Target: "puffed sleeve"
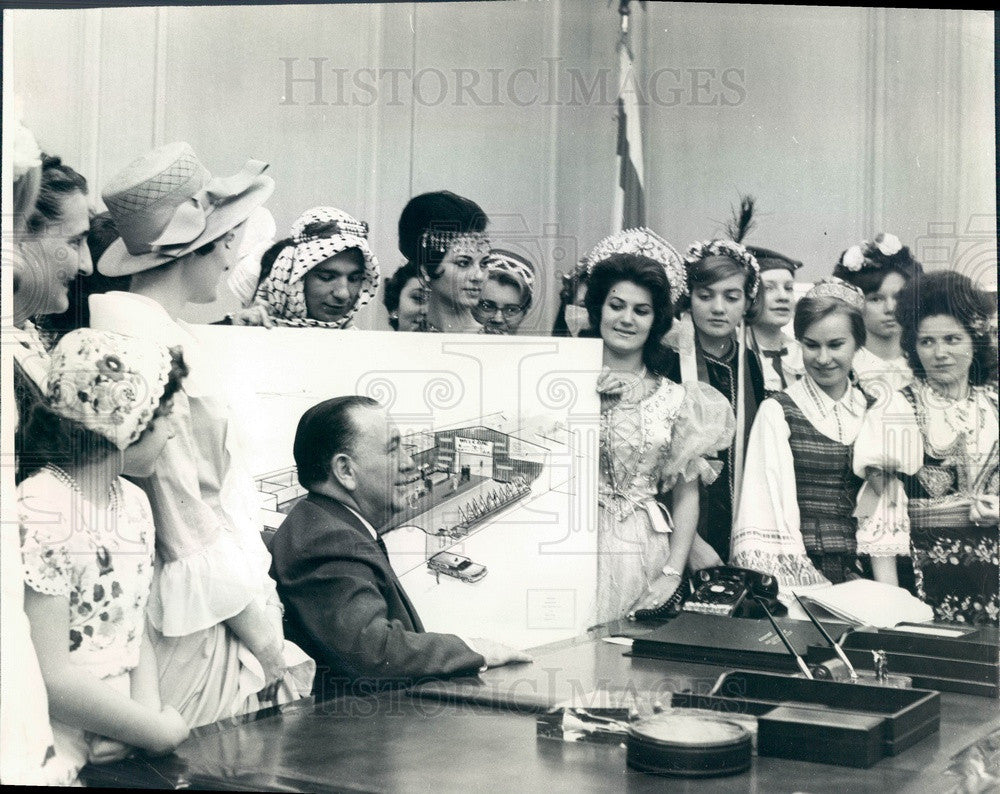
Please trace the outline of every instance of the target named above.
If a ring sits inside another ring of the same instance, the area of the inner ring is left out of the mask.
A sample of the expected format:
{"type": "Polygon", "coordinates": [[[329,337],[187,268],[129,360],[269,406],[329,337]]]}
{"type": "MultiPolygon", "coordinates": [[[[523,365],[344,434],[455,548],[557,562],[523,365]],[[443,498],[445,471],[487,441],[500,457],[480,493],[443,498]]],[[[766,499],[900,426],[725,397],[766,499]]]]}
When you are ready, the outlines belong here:
{"type": "Polygon", "coordinates": [[[858,494],[855,516],[858,520],[858,553],[875,557],[884,557],[909,554],[909,535],[910,529],[906,494],[896,473],[915,474],[923,463],[923,440],[913,407],[902,391],[896,391],[886,400],[871,407],[866,413],[854,445],[853,467],[856,475],[866,479],[858,494]]]}
{"type": "Polygon", "coordinates": [[[696,381],[683,384],[684,395],[674,419],[669,446],[662,466],[660,480],[662,493],[671,490],[680,477],[689,482],[699,478],[707,485],[715,481],[723,465],[717,454],[731,446],[735,430],[735,420],[732,409],[728,402],[717,390],[706,384],[696,381]]]}
{"type": "Polygon", "coordinates": [[[205,498],[205,492],[217,495],[216,482],[221,480],[225,463],[221,449],[205,458],[205,453],[211,449],[204,438],[196,439],[195,433],[209,433],[209,428],[198,428],[192,418],[191,399],[182,390],[175,398],[172,419],[175,435],[167,444],[157,461],[154,476],[143,482],[155,515],[159,564],[149,601],[148,612],[152,624],[166,636],[184,636],[210,627],[238,615],[261,591],[260,563],[249,558],[239,534],[205,498]]]}
{"type": "Polygon", "coordinates": [[[797,489],[792,452],[789,442],[790,430],[781,405],[775,399],[766,399],[761,404],[752,427],[745,460],[745,471],[753,475],[744,478],[738,513],[733,532],[731,561],[733,565],[774,575],[781,587],[823,584],[829,582],[809,560],[801,534],[797,489]]]}
{"type": "Polygon", "coordinates": [[[73,532],[73,522],[70,518],[74,513],[72,491],[55,482],[43,472],[27,479],[18,488],[18,517],[21,539],[21,551],[24,583],[40,594],[69,598],[73,588],[73,561],[75,556],[86,551],[86,547],[80,547],[78,543],[84,539],[84,532],[73,532]]]}

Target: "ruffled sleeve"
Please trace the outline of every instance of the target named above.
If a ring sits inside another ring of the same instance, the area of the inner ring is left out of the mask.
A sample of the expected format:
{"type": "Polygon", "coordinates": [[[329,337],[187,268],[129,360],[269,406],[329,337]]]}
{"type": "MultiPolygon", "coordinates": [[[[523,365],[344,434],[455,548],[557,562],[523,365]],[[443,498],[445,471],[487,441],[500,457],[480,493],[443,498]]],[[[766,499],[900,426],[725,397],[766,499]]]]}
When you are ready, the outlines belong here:
{"type": "Polygon", "coordinates": [[[735,430],[735,420],[732,409],[727,400],[715,389],[704,383],[694,381],[683,385],[685,393],[675,417],[669,446],[662,466],[660,480],[662,493],[671,490],[680,477],[689,482],[699,479],[706,485],[714,482],[722,468],[722,462],[717,455],[731,445],[735,430]]]}
{"type": "Polygon", "coordinates": [[[21,549],[24,583],[39,594],[69,598],[73,590],[74,556],[87,550],[77,543],[84,538],[84,532],[75,532],[68,517],[74,514],[72,491],[43,471],[24,481],[18,488],[18,516],[21,538],[21,549]]]}
{"type": "Polygon", "coordinates": [[[924,452],[923,439],[912,404],[901,390],[895,392],[886,400],[879,402],[867,411],[854,444],[853,467],[856,475],[866,479],[857,496],[857,506],[854,514],[858,521],[857,541],[859,554],[877,557],[886,557],[909,554],[910,528],[906,495],[897,473],[913,475],[921,468],[924,452]]]}
{"type": "Polygon", "coordinates": [[[733,565],[774,575],[782,588],[828,584],[827,578],[815,568],[807,554],[801,532],[796,480],[792,452],[789,442],[790,430],[782,407],[776,399],[768,399],[762,402],[754,421],[748,443],[744,469],[753,475],[744,478],[740,502],[733,533],[731,561],[733,565]]]}
{"type": "Polygon", "coordinates": [[[144,483],[155,514],[159,564],[149,601],[149,616],[153,625],[166,636],[182,636],[199,631],[236,616],[254,599],[261,595],[260,564],[246,549],[238,530],[229,527],[223,518],[204,497],[202,479],[207,489],[217,478],[209,475],[222,469],[224,460],[204,460],[200,456],[207,445],[197,443],[189,396],[180,391],[176,396],[172,416],[175,433],[157,461],[155,474],[144,483]]]}

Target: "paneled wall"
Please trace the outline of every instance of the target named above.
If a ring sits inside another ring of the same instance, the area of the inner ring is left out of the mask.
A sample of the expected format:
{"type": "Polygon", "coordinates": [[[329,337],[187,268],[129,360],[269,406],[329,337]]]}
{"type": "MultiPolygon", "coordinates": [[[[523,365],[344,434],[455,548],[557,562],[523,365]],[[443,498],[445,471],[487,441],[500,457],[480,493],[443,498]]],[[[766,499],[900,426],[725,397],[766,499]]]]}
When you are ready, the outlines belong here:
{"type": "MultiPolygon", "coordinates": [[[[99,186],[130,159],[156,144],[184,138],[216,173],[232,173],[250,156],[269,161],[278,186],[270,205],[282,233],[302,210],[331,203],[371,222],[373,246],[387,275],[400,263],[395,237],[397,216],[411,194],[444,187],[474,198],[491,214],[495,238],[540,258],[548,275],[527,325],[549,328],[556,304],[555,274],[610,231],[614,172],[616,3],[550,0],[530,3],[468,3],[253,7],[198,7],[4,12],[5,43],[13,49],[12,85],[23,96],[28,122],[45,147],[61,154],[99,186]]],[[[717,233],[739,191],[756,195],[761,213],[751,240],[805,260],[804,279],[827,275],[841,249],[881,229],[892,230],[936,267],[973,262],[982,275],[994,269],[996,254],[993,18],[986,12],[661,3],[633,4],[633,42],[646,102],[643,117],[648,223],[678,246],[717,233]]],[[[372,305],[359,323],[384,328],[384,311],[372,305]]],[[[224,304],[191,314],[202,320],[227,308],[224,304]]]]}

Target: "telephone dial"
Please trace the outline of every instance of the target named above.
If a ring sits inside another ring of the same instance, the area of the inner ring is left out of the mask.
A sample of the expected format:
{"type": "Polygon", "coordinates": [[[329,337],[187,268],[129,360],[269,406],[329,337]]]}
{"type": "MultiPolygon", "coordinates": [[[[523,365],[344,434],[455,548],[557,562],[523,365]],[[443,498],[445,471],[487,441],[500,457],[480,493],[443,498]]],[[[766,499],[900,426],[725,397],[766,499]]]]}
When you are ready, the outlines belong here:
{"type": "Polygon", "coordinates": [[[729,616],[753,618],[764,618],[765,614],[756,600],[761,598],[772,615],[787,615],[787,608],[777,600],[778,582],[773,576],[756,571],[729,566],[718,566],[697,571],[685,577],[669,600],[655,609],[637,610],[634,617],[638,620],[660,620],[673,617],[683,611],[729,616]]]}

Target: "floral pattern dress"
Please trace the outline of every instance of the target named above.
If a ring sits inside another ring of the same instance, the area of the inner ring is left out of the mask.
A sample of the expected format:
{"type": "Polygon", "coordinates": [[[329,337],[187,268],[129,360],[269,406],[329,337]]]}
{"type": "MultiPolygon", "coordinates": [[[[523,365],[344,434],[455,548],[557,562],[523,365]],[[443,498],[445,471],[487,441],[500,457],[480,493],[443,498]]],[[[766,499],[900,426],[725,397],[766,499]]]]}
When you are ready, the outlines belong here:
{"type": "Polygon", "coordinates": [[[720,460],[708,460],[731,444],[735,426],[732,410],[723,396],[709,386],[697,382],[683,386],[663,377],[638,400],[621,397],[602,410],[600,440],[600,474],[599,489],[597,617],[599,623],[621,618],[659,575],[670,554],[671,520],[656,495],[669,493],[680,478],[711,483],[722,468],[720,460]]]}
{"type": "MultiPolygon", "coordinates": [[[[130,688],[130,671],[138,664],[145,623],[145,611],[152,581],[155,535],[149,503],[141,489],[123,479],[116,480],[110,505],[103,510],[89,501],[65,472],[49,465],[24,481],[18,488],[18,505],[24,582],[37,593],[64,598],[69,614],[69,632],[67,639],[71,663],[128,695],[130,688]]],[[[84,731],[52,720],[57,755],[79,770],[86,761],[88,746],[93,737],[84,731]]]]}
{"type": "Polygon", "coordinates": [[[881,411],[867,419],[855,447],[855,471],[860,474],[868,467],[898,472],[899,480],[890,486],[898,489],[894,499],[884,498],[859,527],[859,550],[880,557],[910,549],[917,595],[934,609],[936,620],[973,624],[1000,624],[998,526],[976,526],[970,519],[971,502],[979,495],[997,496],[1000,491],[1000,471],[998,467],[998,396],[994,386],[971,387],[966,400],[944,399],[919,380],[895,393],[881,411]]]}

